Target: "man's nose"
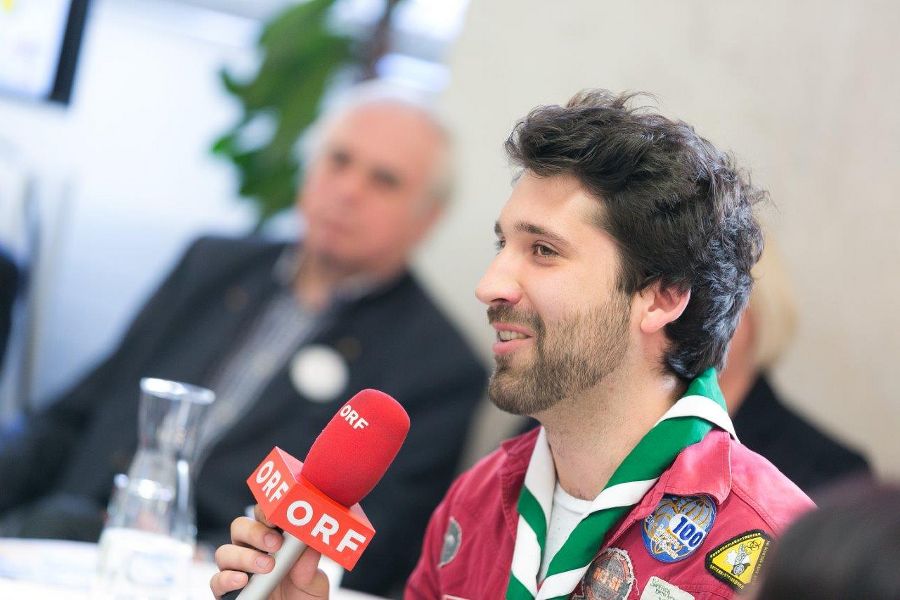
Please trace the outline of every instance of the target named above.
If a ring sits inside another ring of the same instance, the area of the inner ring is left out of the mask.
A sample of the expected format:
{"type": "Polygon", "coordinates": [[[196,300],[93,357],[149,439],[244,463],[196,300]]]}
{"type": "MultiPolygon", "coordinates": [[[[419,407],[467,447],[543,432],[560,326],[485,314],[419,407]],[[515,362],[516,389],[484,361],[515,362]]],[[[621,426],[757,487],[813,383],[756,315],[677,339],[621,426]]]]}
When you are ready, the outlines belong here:
{"type": "Polygon", "coordinates": [[[483,303],[489,306],[500,302],[512,304],[518,303],[522,296],[522,290],[518,280],[515,260],[503,254],[502,250],[493,260],[479,282],[476,288],[476,297],[483,303]]]}
{"type": "Polygon", "coordinates": [[[366,183],[366,176],[361,170],[352,168],[347,168],[336,175],[335,188],[338,198],[342,202],[351,203],[358,200],[364,194],[366,183]]]}

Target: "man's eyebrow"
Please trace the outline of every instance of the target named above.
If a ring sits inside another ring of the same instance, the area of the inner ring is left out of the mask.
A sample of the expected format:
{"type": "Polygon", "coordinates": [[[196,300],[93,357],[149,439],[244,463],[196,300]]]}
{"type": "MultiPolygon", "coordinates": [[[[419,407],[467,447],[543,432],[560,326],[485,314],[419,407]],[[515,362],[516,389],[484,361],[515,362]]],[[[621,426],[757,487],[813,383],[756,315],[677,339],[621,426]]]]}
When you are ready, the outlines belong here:
{"type": "MultiPolygon", "coordinates": [[[[519,232],[542,237],[555,244],[561,247],[566,247],[571,244],[563,237],[545,228],[532,223],[524,222],[519,222],[514,225],[514,230],[519,232]]],[[[503,230],[498,220],[494,226],[494,232],[497,237],[503,237],[503,230]]]]}
{"type": "Polygon", "coordinates": [[[545,228],[532,223],[524,222],[518,222],[515,226],[516,231],[542,237],[550,241],[559,246],[568,246],[569,242],[561,236],[545,228]]]}

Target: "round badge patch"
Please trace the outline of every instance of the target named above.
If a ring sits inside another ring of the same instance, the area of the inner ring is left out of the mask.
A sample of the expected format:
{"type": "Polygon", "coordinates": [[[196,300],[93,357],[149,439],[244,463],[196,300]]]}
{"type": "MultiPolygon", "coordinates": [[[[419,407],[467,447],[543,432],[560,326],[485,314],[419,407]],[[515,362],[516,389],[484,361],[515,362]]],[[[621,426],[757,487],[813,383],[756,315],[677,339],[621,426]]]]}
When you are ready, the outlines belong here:
{"type": "Polygon", "coordinates": [[[624,550],[617,548],[609,548],[599,555],[588,568],[579,585],[572,595],[573,600],[626,600],[634,585],[634,570],[628,553],[624,550]]]}
{"type": "Polygon", "coordinates": [[[442,547],[439,567],[442,567],[450,563],[456,556],[460,546],[462,533],[458,522],[451,516],[449,520],[442,547]]]}
{"type": "Polygon", "coordinates": [[[652,557],[663,562],[672,563],[685,559],[698,549],[702,544],[713,525],[716,515],[716,506],[713,500],[707,496],[680,496],[666,495],[661,500],[652,514],[645,519],[642,526],[642,535],[645,547],[652,557]]]}
{"type": "Polygon", "coordinates": [[[335,400],[345,388],[349,379],[349,371],[346,363],[340,354],[331,347],[323,345],[311,345],[301,349],[293,358],[290,365],[290,378],[297,391],[312,401],[323,403],[335,400]]]}

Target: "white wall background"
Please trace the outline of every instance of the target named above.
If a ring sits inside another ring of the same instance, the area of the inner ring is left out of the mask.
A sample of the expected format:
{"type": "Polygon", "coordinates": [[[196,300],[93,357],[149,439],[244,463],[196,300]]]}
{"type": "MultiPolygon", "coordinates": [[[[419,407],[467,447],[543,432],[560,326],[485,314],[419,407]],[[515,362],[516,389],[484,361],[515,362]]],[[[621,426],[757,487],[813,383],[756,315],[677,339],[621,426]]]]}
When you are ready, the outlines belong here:
{"type": "Polygon", "coordinates": [[[900,446],[896,438],[900,417],[896,364],[900,354],[900,313],[897,309],[900,215],[895,186],[900,162],[900,83],[895,62],[900,51],[900,5],[886,1],[753,1],[713,3],[702,0],[634,0],[630,2],[547,2],[539,0],[487,0],[473,3],[451,61],[452,82],[444,101],[457,129],[462,180],[459,201],[451,218],[422,257],[430,280],[485,349],[490,338],[482,310],[470,294],[492,253],[492,224],[508,194],[510,173],[500,147],[515,120],[536,104],[565,102],[575,91],[587,87],[654,91],[665,114],[686,120],[719,146],[732,149],[758,182],[769,189],[775,205],[765,217],[778,236],[797,289],[801,321],[799,335],[775,378],[790,402],[816,422],[867,452],[881,472],[900,477],[900,446]]]}
{"type": "Polygon", "coordinates": [[[212,140],[237,118],[237,108],[223,93],[216,74],[225,63],[242,64],[252,59],[257,24],[156,0],[94,0],[90,11],[71,106],[66,107],[0,98],[0,137],[17,149],[18,161],[37,176],[51,270],[42,294],[38,359],[34,392],[39,400],[48,399],[100,358],[118,338],[136,310],[186,244],[199,231],[243,231],[250,223],[249,213],[235,199],[232,169],[208,153],[212,140]]]}

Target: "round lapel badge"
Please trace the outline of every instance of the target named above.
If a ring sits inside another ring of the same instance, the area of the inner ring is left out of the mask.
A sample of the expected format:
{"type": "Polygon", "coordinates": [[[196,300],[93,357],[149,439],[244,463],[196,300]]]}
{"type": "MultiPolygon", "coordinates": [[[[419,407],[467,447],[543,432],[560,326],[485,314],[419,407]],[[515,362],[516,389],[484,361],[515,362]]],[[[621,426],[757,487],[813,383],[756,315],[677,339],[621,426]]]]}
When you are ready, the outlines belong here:
{"type": "Polygon", "coordinates": [[[335,400],[341,392],[345,389],[349,379],[349,369],[342,356],[331,347],[324,345],[310,345],[299,350],[291,361],[289,372],[291,380],[297,392],[314,402],[325,403],[335,400]]]}
{"type": "Polygon", "coordinates": [[[653,513],[646,518],[642,525],[642,536],[646,549],[655,559],[668,563],[680,561],[694,553],[702,544],[713,525],[716,515],[716,506],[712,499],[705,495],[691,496],[682,496],[666,495],[660,501],[653,513]]]}

